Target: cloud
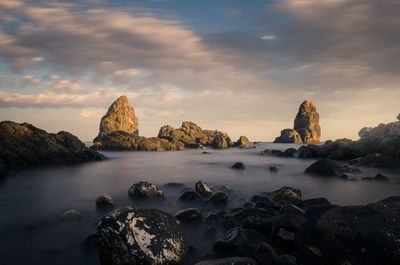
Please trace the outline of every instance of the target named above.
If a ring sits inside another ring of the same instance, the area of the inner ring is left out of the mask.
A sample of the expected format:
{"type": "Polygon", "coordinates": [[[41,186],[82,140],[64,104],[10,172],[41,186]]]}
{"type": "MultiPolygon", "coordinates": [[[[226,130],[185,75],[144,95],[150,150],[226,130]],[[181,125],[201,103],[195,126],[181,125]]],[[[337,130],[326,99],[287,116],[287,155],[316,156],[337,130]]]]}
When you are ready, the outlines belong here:
{"type": "Polygon", "coordinates": [[[81,119],[85,119],[90,118],[99,119],[105,114],[106,110],[102,108],[91,108],[89,109],[82,109],[80,112],[80,117],[81,119]]]}
{"type": "Polygon", "coordinates": [[[277,38],[273,35],[264,35],[260,38],[263,40],[273,40],[277,38]]]}

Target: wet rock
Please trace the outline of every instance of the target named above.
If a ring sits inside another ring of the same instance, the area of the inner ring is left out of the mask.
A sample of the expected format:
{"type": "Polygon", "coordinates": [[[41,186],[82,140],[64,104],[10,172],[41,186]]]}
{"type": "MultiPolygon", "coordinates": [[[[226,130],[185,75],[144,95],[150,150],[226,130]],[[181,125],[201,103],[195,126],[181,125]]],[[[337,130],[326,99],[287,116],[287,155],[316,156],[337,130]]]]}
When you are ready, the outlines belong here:
{"type": "Polygon", "coordinates": [[[221,216],[215,213],[211,212],[209,212],[207,216],[205,218],[205,220],[204,218],[205,223],[210,224],[216,224],[220,223],[221,219],[221,216]]]}
{"type": "Polygon", "coordinates": [[[112,197],[111,195],[107,194],[101,194],[96,200],[96,206],[99,207],[104,207],[111,206],[115,205],[115,201],[112,197]]]}
{"type": "Polygon", "coordinates": [[[5,177],[8,172],[29,166],[78,163],[88,161],[103,160],[107,159],[103,155],[94,150],[90,149],[75,136],[65,131],[61,131],[56,134],[46,132],[27,123],[23,123],[19,124],[11,121],[2,121],[0,124],[0,179],[5,177]]]}
{"type": "Polygon", "coordinates": [[[183,223],[198,223],[202,221],[202,214],[200,210],[193,208],[188,208],[190,209],[185,209],[178,212],[175,216],[176,219],[183,223]]]}
{"type": "Polygon", "coordinates": [[[344,262],[355,265],[368,264],[372,265],[385,264],[400,264],[400,230],[398,225],[398,221],[400,217],[400,197],[391,197],[376,203],[363,206],[327,207],[324,209],[318,209],[312,213],[310,212],[311,208],[307,211],[305,222],[296,235],[296,242],[298,247],[296,256],[299,264],[343,264],[344,262]]]}
{"type": "Polygon", "coordinates": [[[265,149],[267,150],[262,150],[260,153],[260,155],[264,155],[277,156],[282,156],[283,152],[279,150],[275,150],[265,149]]]}
{"type": "Polygon", "coordinates": [[[388,181],[391,180],[387,177],[379,173],[374,177],[375,180],[380,181],[388,181]]]}
{"type": "Polygon", "coordinates": [[[209,226],[204,233],[204,235],[205,237],[210,239],[215,240],[215,239],[217,235],[217,229],[213,226],[209,226]]]}
{"type": "Polygon", "coordinates": [[[292,129],[285,129],[281,131],[281,135],[279,137],[275,138],[274,143],[291,143],[302,144],[303,142],[303,141],[300,135],[296,130],[292,129]]]}
{"type": "Polygon", "coordinates": [[[344,173],[343,167],[342,167],[340,163],[333,160],[328,159],[324,159],[316,162],[311,165],[306,169],[304,173],[308,175],[319,176],[329,177],[334,176],[339,176],[344,173]]]}
{"type": "Polygon", "coordinates": [[[77,210],[73,209],[69,210],[68,210],[61,214],[61,216],[60,216],[63,221],[72,221],[81,220],[83,217],[82,213],[77,210]]]}
{"type": "Polygon", "coordinates": [[[253,202],[247,202],[242,205],[244,209],[245,208],[254,208],[256,204],[253,202]]]}
{"type": "Polygon", "coordinates": [[[197,202],[195,203],[203,202],[203,197],[201,195],[194,191],[188,190],[189,191],[185,191],[179,196],[178,200],[182,202],[197,202]]]}
{"type": "Polygon", "coordinates": [[[230,167],[233,169],[238,169],[242,170],[245,169],[245,165],[241,162],[237,162],[235,163],[230,167]]]}
{"type": "Polygon", "coordinates": [[[198,181],[195,185],[196,192],[201,195],[205,197],[208,197],[214,192],[215,188],[209,185],[205,182],[201,181],[198,181]]]}
{"type": "Polygon", "coordinates": [[[90,235],[82,242],[82,246],[83,250],[88,251],[92,251],[96,250],[97,246],[97,234],[93,234],[91,235],[90,235]]]}
{"type": "Polygon", "coordinates": [[[318,156],[318,152],[317,149],[320,148],[314,145],[308,145],[306,146],[301,146],[293,155],[294,157],[299,158],[307,159],[314,158],[318,156]]]}
{"type": "Polygon", "coordinates": [[[331,203],[325,198],[311,198],[313,199],[304,200],[297,203],[296,206],[297,206],[305,211],[306,211],[312,206],[327,205],[331,205],[331,203]]]}
{"type": "Polygon", "coordinates": [[[228,258],[216,259],[211,260],[207,260],[194,264],[197,265],[257,265],[257,263],[254,259],[246,257],[232,257],[228,258]]]}
{"type": "Polygon", "coordinates": [[[258,263],[260,265],[275,265],[275,262],[278,257],[278,256],[275,251],[269,244],[265,243],[260,243],[255,250],[255,254],[254,257],[258,263]]]}
{"type": "Polygon", "coordinates": [[[283,152],[281,156],[284,157],[293,157],[297,150],[298,149],[293,148],[289,148],[287,149],[283,152]]]}
{"type": "Polygon", "coordinates": [[[238,142],[235,142],[234,146],[241,148],[250,148],[251,146],[250,142],[246,136],[240,136],[238,140],[236,141],[238,142]]]}
{"type": "Polygon", "coordinates": [[[213,193],[209,198],[208,202],[215,206],[226,206],[228,201],[228,195],[226,193],[222,192],[215,192],[217,193],[213,193]]]}
{"type": "MultiPolygon", "coordinates": [[[[276,263],[275,265],[297,265],[296,257],[295,257],[291,255],[282,255],[277,258],[276,263]]],[[[344,265],[346,264],[341,264],[344,265]]]]}
{"type": "Polygon", "coordinates": [[[178,190],[182,190],[184,187],[185,189],[185,185],[181,183],[180,183],[170,182],[172,183],[168,183],[164,184],[164,187],[170,189],[178,190]]]}
{"type": "Polygon", "coordinates": [[[243,231],[239,226],[230,230],[226,233],[224,238],[216,241],[213,246],[214,253],[219,257],[226,257],[245,256],[249,256],[250,252],[249,242],[246,236],[243,231]]]}
{"type": "Polygon", "coordinates": [[[159,190],[157,186],[148,182],[141,181],[141,182],[136,183],[130,188],[128,193],[132,198],[143,199],[165,199],[165,195],[163,191],[159,190]]]}
{"type": "Polygon", "coordinates": [[[270,172],[279,172],[279,167],[277,166],[271,166],[269,169],[270,172]]]}
{"type": "Polygon", "coordinates": [[[301,191],[297,189],[290,187],[282,187],[281,189],[277,190],[272,193],[273,199],[275,201],[277,201],[287,203],[296,203],[300,201],[301,201],[301,191]]]}
{"type": "Polygon", "coordinates": [[[280,253],[294,253],[295,249],[295,236],[296,234],[283,228],[281,228],[273,235],[272,239],[272,243],[280,253]]]}
{"type": "Polygon", "coordinates": [[[98,222],[97,242],[100,260],[102,265],[133,264],[180,264],[188,253],[188,245],[186,240],[184,231],[175,218],[168,214],[155,209],[144,209],[122,208],[109,213],[98,222]]]}
{"type": "Polygon", "coordinates": [[[272,210],[267,209],[255,208],[250,208],[241,210],[235,212],[232,216],[235,220],[237,223],[242,224],[246,222],[253,222],[261,218],[267,218],[275,216],[276,212],[272,210]]]}
{"type": "Polygon", "coordinates": [[[232,229],[237,226],[237,224],[233,217],[228,215],[227,215],[223,217],[222,223],[223,229],[225,232],[230,230],[231,229],[232,229]]]}

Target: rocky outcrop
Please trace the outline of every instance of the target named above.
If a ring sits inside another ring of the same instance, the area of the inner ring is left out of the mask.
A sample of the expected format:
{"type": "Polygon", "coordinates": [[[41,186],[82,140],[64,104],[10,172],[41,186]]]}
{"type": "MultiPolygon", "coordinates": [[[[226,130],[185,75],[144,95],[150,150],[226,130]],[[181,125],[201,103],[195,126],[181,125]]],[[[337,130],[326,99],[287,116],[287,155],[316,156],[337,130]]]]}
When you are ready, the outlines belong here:
{"type": "Polygon", "coordinates": [[[235,147],[244,148],[250,148],[251,146],[249,139],[245,136],[240,136],[239,138],[234,144],[235,147]]]}
{"type": "Polygon", "coordinates": [[[101,265],[141,264],[145,265],[156,264],[181,264],[188,252],[188,245],[184,231],[180,224],[174,217],[167,213],[154,209],[143,209],[123,208],[114,211],[105,216],[98,222],[97,243],[101,265]]]}
{"type": "Polygon", "coordinates": [[[130,106],[128,100],[126,96],[122,96],[115,100],[109,108],[107,112],[102,118],[100,123],[100,127],[99,134],[94,141],[99,140],[101,137],[117,131],[121,131],[125,132],[129,134],[138,135],[138,120],[135,114],[133,107],[130,106]]]}
{"type": "Polygon", "coordinates": [[[281,131],[281,136],[276,138],[274,142],[277,143],[309,143],[316,144],[320,143],[321,129],[319,123],[319,115],[316,107],[311,100],[305,100],[300,106],[299,110],[296,116],[293,129],[286,129],[281,131]]]}
{"type": "Polygon", "coordinates": [[[285,129],[281,131],[281,136],[277,137],[274,142],[275,143],[291,143],[302,144],[303,142],[303,141],[299,133],[293,129],[285,129]]]}
{"type": "Polygon", "coordinates": [[[298,264],[308,264],[312,265],[329,264],[351,264],[355,265],[368,264],[372,265],[389,264],[400,264],[400,231],[398,223],[400,216],[400,197],[390,197],[382,201],[364,206],[355,206],[337,207],[328,205],[319,207],[310,208],[306,213],[304,223],[298,231],[296,235],[297,255],[296,254],[298,264]]]}
{"type": "Polygon", "coordinates": [[[146,151],[167,151],[184,150],[185,146],[180,142],[169,142],[168,140],[155,137],[148,138],[120,131],[116,131],[104,136],[94,142],[92,148],[98,150],[123,150],[146,151]]]}
{"type": "Polygon", "coordinates": [[[99,153],[87,147],[75,136],[67,132],[63,131],[56,134],[46,132],[27,123],[23,123],[19,124],[11,121],[4,121],[0,123],[0,176],[5,175],[8,171],[28,166],[55,164],[80,162],[94,160],[102,160],[106,158],[99,153]]]}
{"type": "Polygon", "coordinates": [[[181,128],[175,129],[168,125],[161,127],[159,131],[158,138],[165,139],[174,144],[182,144],[188,148],[209,148],[224,149],[232,146],[233,144],[231,140],[227,134],[216,130],[204,130],[193,122],[183,121],[181,128]]]}

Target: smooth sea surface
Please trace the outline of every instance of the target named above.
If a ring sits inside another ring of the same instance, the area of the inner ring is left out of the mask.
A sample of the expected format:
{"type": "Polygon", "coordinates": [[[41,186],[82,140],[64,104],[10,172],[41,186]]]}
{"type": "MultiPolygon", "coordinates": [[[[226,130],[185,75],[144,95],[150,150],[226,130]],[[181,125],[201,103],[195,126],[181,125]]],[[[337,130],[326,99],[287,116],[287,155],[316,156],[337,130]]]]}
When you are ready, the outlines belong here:
{"type": "MultiPolygon", "coordinates": [[[[315,161],[290,158],[282,158],[258,155],[260,151],[266,149],[278,149],[283,150],[290,147],[300,147],[296,145],[266,143],[253,149],[206,150],[210,154],[203,154],[204,150],[194,149],[185,151],[165,152],[101,152],[110,159],[106,161],[69,165],[32,168],[19,171],[8,176],[0,185],[0,265],[17,264],[99,264],[96,248],[85,248],[83,243],[88,236],[96,233],[96,220],[110,210],[97,210],[95,204],[96,198],[103,193],[111,194],[117,202],[115,208],[132,205],[136,207],[146,207],[157,208],[173,214],[180,210],[189,207],[176,202],[181,191],[165,189],[163,185],[170,182],[178,182],[192,188],[198,180],[202,180],[216,187],[226,185],[233,189],[233,193],[229,194],[228,208],[238,207],[253,195],[278,189],[283,186],[292,186],[302,190],[303,198],[325,197],[332,203],[340,205],[357,205],[371,203],[393,195],[400,195],[400,172],[369,168],[361,168],[362,172],[357,178],[374,176],[379,172],[392,179],[388,183],[357,181],[345,181],[335,178],[320,178],[303,175],[304,170],[315,161]],[[139,181],[148,181],[156,185],[166,193],[167,199],[161,202],[142,202],[129,199],[128,192],[130,186],[139,181]],[[78,209],[83,215],[83,220],[65,222],[60,219],[60,215],[68,209],[78,209]],[[239,161],[246,165],[246,170],[233,170],[230,165],[239,161]],[[279,173],[271,173],[268,168],[273,165],[279,166],[279,173]]],[[[211,243],[197,235],[189,236],[192,245],[197,247],[202,255],[211,254],[211,243]]]]}

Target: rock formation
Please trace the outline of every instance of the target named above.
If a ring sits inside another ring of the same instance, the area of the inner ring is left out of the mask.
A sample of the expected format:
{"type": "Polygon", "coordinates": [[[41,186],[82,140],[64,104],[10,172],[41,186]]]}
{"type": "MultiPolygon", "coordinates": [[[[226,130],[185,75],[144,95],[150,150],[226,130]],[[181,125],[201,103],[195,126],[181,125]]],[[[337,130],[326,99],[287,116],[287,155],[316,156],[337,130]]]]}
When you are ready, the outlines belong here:
{"type": "Polygon", "coordinates": [[[300,106],[299,110],[296,116],[293,129],[286,129],[281,131],[281,136],[276,138],[274,142],[277,143],[309,143],[316,144],[320,143],[321,131],[319,124],[319,115],[316,107],[311,100],[305,100],[300,106]]]}
{"type": "Polygon", "coordinates": [[[240,136],[238,140],[236,141],[238,142],[235,142],[234,146],[241,148],[250,148],[251,146],[250,142],[246,136],[240,136]]]}
{"type": "MultiPolygon", "coordinates": [[[[229,136],[225,133],[215,130],[204,130],[194,123],[187,121],[182,122],[182,126],[176,129],[168,125],[161,127],[159,131],[158,137],[147,138],[138,136],[138,123],[133,109],[129,104],[126,96],[121,96],[111,105],[106,114],[101,120],[99,135],[93,140],[93,149],[102,150],[124,150],[147,151],[162,151],[183,150],[186,148],[211,148],[222,149],[234,146],[229,136]]],[[[237,143],[240,147],[247,148],[250,144],[247,138],[242,136],[237,143]]]]}
{"type": "Polygon", "coordinates": [[[165,139],[175,144],[179,144],[180,143],[189,148],[206,148],[210,147],[214,148],[221,149],[227,148],[233,145],[233,143],[227,134],[216,130],[204,130],[194,123],[185,120],[180,128],[176,129],[168,125],[161,127],[159,131],[158,138],[165,139]]]}
{"type": "Polygon", "coordinates": [[[138,120],[135,114],[133,107],[130,106],[128,100],[126,96],[122,96],[115,100],[109,108],[107,112],[102,118],[100,124],[100,128],[98,137],[93,141],[99,140],[100,137],[104,136],[116,131],[121,131],[125,132],[129,134],[138,135],[138,120]]]}
{"type": "Polygon", "coordinates": [[[49,164],[72,163],[93,160],[102,160],[106,158],[99,153],[86,147],[77,137],[67,132],[63,131],[56,134],[50,133],[35,127],[33,125],[26,123],[19,124],[11,121],[4,121],[0,123],[0,176],[4,176],[8,170],[12,170],[28,166],[49,164]]]}

